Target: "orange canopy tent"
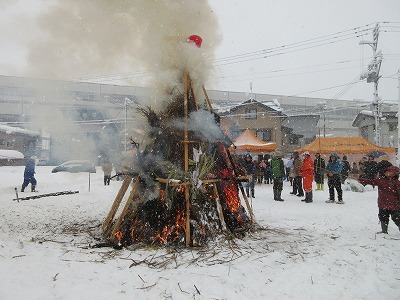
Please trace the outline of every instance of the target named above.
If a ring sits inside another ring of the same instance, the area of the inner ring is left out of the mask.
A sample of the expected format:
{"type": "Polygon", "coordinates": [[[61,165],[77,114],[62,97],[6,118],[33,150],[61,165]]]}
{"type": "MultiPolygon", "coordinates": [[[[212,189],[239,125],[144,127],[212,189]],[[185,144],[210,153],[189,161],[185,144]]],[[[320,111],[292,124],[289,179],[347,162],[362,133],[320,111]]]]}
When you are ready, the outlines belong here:
{"type": "Polygon", "coordinates": [[[309,151],[311,153],[329,154],[333,152],[340,154],[366,154],[373,151],[381,151],[386,153],[390,156],[391,153],[393,156],[396,150],[395,148],[387,148],[378,146],[363,138],[358,136],[354,137],[321,137],[316,139],[307,145],[297,150],[297,151],[301,153],[305,151],[309,151]]]}
{"type": "Polygon", "coordinates": [[[274,151],[276,148],[276,143],[268,142],[263,141],[253,134],[250,130],[247,129],[242,133],[233,141],[233,145],[230,148],[231,151],[235,151],[238,153],[252,152],[253,153],[262,153],[274,151]]]}

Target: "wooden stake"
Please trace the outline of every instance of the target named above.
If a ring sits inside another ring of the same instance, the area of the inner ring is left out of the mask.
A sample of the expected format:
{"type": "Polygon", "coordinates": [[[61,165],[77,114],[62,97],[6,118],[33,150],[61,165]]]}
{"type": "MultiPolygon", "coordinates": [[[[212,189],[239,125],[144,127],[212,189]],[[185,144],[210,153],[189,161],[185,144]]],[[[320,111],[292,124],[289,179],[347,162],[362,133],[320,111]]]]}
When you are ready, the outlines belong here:
{"type": "Polygon", "coordinates": [[[219,195],[216,183],[213,184],[214,188],[214,195],[217,206],[217,209],[221,223],[222,230],[225,232],[227,232],[226,222],[225,222],[223,214],[222,207],[220,202],[219,195]]]}
{"type": "Polygon", "coordinates": [[[241,183],[238,183],[239,187],[241,191],[246,204],[248,210],[251,218],[251,223],[254,223],[254,215],[251,207],[248,200],[247,196],[241,183]]]}
{"type": "Polygon", "coordinates": [[[205,88],[203,84],[202,89],[203,87],[203,91],[205,95],[208,106],[211,111],[212,109],[212,105],[207,93],[205,88]]]}
{"type": "Polygon", "coordinates": [[[127,175],[126,176],[115,199],[111,208],[105,220],[102,225],[103,233],[106,233],[109,229],[114,217],[127,190],[129,186],[133,176],[127,175]]]}
{"type": "Polygon", "coordinates": [[[135,179],[135,182],[133,187],[122,211],[119,217],[114,225],[110,238],[112,239],[115,233],[119,230],[123,220],[127,213],[129,209],[129,207],[137,191],[139,185],[140,179],[138,175],[135,179]]]}
{"type": "MultiPolygon", "coordinates": [[[[188,173],[189,165],[188,161],[189,159],[188,144],[188,102],[189,82],[190,78],[187,70],[185,68],[184,75],[184,131],[184,171],[188,173]]],[[[185,186],[185,202],[186,212],[185,210],[186,222],[185,230],[186,236],[186,247],[190,246],[191,237],[190,226],[190,211],[189,190],[189,186],[185,186]]]]}
{"type": "Polygon", "coordinates": [[[197,103],[196,98],[193,87],[192,81],[189,77],[190,90],[192,94],[193,99],[196,111],[198,111],[198,107],[197,103]]]}

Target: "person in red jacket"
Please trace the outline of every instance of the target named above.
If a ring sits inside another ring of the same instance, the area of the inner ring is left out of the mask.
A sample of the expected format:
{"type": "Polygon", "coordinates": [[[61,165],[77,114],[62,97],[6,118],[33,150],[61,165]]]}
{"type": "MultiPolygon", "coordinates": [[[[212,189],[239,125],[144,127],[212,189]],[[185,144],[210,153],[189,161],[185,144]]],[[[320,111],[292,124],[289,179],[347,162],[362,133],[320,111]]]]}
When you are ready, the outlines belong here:
{"type": "Polygon", "coordinates": [[[302,201],[309,203],[313,202],[312,185],[313,181],[314,167],[314,163],[308,151],[307,151],[303,153],[303,157],[304,157],[302,165],[300,169],[302,175],[303,183],[303,188],[305,192],[305,197],[302,201]]]}
{"type": "Polygon", "coordinates": [[[379,211],[378,216],[381,223],[382,231],[377,233],[383,233],[387,234],[388,232],[389,217],[391,216],[393,222],[397,225],[400,231],[400,189],[399,172],[399,168],[395,166],[389,166],[385,172],[383,177],[374,179],[361,178],[357,180],[362,184],[369,184],[374,186],[378,186],[378,205],[379,211]]]}

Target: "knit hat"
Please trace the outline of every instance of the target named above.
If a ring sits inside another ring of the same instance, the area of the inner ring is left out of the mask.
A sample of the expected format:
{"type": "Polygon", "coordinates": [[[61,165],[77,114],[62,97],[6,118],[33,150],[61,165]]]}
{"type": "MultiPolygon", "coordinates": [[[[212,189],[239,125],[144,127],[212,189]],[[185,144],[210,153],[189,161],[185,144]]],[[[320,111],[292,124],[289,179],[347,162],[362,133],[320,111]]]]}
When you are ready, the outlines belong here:
{"type": "Polygon", "coordinates": [[[398,167],[394,166],[389,166],[387,169],[387,171],[391,172],[395,175],[399,175],[399,171],[400,171],[398,167]]]}

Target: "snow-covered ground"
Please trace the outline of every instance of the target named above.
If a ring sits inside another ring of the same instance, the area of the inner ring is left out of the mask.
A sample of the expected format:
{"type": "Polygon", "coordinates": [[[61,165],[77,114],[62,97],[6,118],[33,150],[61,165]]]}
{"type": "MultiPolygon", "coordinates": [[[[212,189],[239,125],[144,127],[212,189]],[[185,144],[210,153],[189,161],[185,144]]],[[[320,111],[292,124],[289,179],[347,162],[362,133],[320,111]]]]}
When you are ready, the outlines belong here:
{"type": "MultiPolygon", "coordinates": [[[[379,229],[376,200],[377,190],[368,189],[362,193],[344,191],[345,205],[329,204],[325,203],[328,197],[327,187],[322,191],[314,191],[314,203],[307,204],[290,194],[290,185],[286,181],[283,194],[284,202],[272,201],[272,185],[257,185],[252,205],[257,221],[265,229],[247,235],[244,239],[226,240],[221,238],[200,249],[172,249],[156,248],[115,250],[111,248],[92,248],[88,247],[99,242],[100,226],[110,209],[121,183],[113,180],[110,186],[103,186],[101,170],[91,175],[89,192],[89,174],[51,173],[51,167],[36,167],[39,194],[68,190],[79,190],[79,194],[50,197],[18,202],[13,200],[15,196],[14,187],[20,188],[24,167],[0,167],[0,270],[0,299],[244,299],[400,299],[400,233],[391,220],[388,235],[376,235],[379,229]]],[[[24,196],[32,194],[28,192],[19,195],[24,196]]]]}

